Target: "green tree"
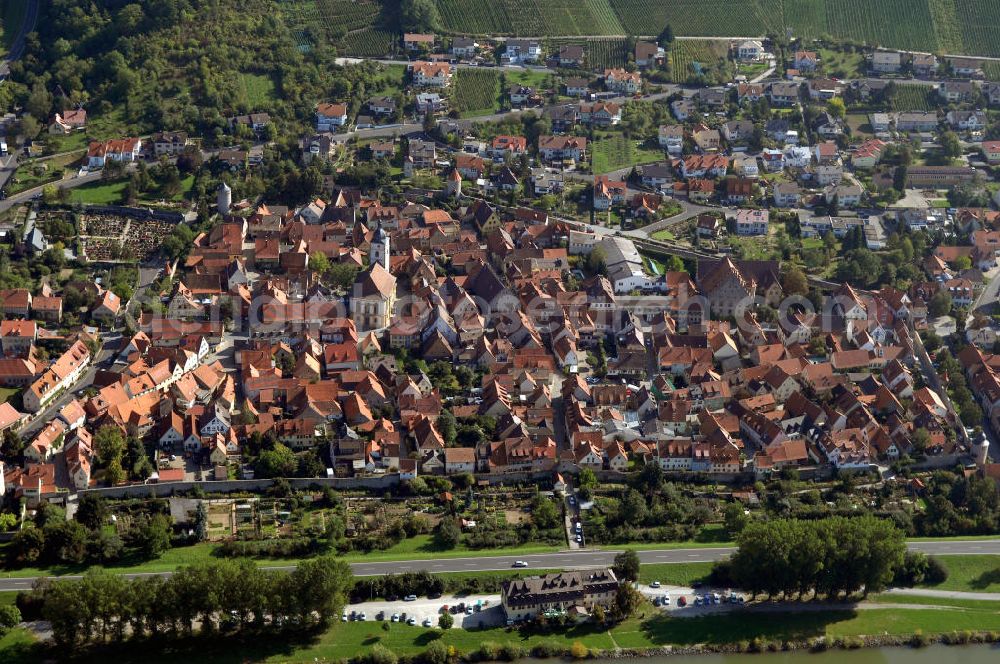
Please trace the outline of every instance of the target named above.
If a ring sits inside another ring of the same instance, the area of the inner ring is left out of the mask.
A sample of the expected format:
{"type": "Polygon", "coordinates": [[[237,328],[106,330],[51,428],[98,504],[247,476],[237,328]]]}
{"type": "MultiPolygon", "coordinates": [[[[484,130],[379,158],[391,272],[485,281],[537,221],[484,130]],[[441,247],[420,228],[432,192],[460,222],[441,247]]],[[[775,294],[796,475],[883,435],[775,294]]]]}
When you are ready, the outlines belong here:
{"type": "Polygon", "coordinates": [[[0,605],[0,637],[21,622],[21,614],[18,608],[13,605],[0,605]]]}
{"type": "Polygon", "coordinates": [[[441,629],[446,630],[452,628],[454,621],[453,616],[449,613],[446,612],[441,614],[438,621],[438,625],[441,629]]]}
{"type": "Polygon", "coordinates": [[[133,543],[140,554],[146,558],[156,558],[171,547],[171,525],[170,518],[163,514],[155,514],[142,522],[133,533],[133,543]]]}
{"type": "Polygon", "coordinates": [[[606,255],[604,249],[599,245],[595,245],[587,259],[587,265],[589,270],[594,273],[601,274],[606,273],[606,255]]]}
{"type": "Polygon", "coordinates": [[[561,518],[560,512],[552,500],[538,493],[534,501],[531,515],[533,523],[541,530],[546,530],[554,528],[558,526],[561,518]]]}
{"type": "Polygon", "coordinates": [[[640,572],[640,560],[638,555],[634,550],[628,549],[616,555],[614,559],[613,570],[619,581],[629,583],[638,581],[640,572]]]}
{"type": "Polygon", "coordinates": [[[120,459],[126,448],[126,442],[120,430],[116,426],[110,425],[103,425],[96,433],[94,437],[94,448],[100,461],[106,464],[115,459],[120,459]]]}
{"type": "Polygon", "coordinates": [[[804,295],[808,294],[808,280],[804,272],[798,267],[792,266],[786,270],[782,284],[784,292],[789,295],[793,294],[804,295]]]}
{"type": "Polygon", "coordinates": [[[10,429],[8,429],[3,433],[2,446],[0,446],[0,456],[10,461],[15,461],[20,459],[23,454],[25,444],[23,440],[17,432],[10,429]]]}
{"type": "Polygon", "coordinates": [[[731,538],[735,538],[745,527],[749,522],[749,517],[746,515],[744,507],[738,503],[729,503],[724,510],[724,522],[727,533],[731,538]]]}
{"type": "Polygon", "coordinates": [[[256,472],[262,477],[268,478],[283,477],[293,477],[298,467],[298,461],[290,448],[281,443],[276,443],[272,449],[261,452],[256,465],[256,472]]]}
{"type": "Polygon", "coordinates": [[[946,290],[942,289],[932,296],[928,304],[928,312],[931,316],[938,317],[947,315],[951,311],[952,305],[952,298],[946,290]]]}
{"type": "Polygon", "coordinates": [[[441,21],[437,6],[434,0],[403,0],[400,10],[402,27],[407,31],[416,32],[440,32],[441,21]]]}
{"type": "Polygon", "coordinates": [[[630,583],[621,583],[616,593],[613,613],[616,619],[620,621],[632,617],[643,602],[643,598],[640,592],[630,583]]]}
{"type": "Polygon", "coordinates": [[[457,435],[457,429],[456,420],[451,411],[443,410],[436,421],[437,428],[447,446],[452,446],[456,443],[457,435]]]}
{"type": "Polygon", "coordinates": [[[102,496],[96,494],[88,493],[82,496],[79,502],[74,518],[89,530],[99,530],[108,519],[109,515],[109,510],[106,501],[102,496]]]}
{"type": "Polygon", "coordinates": [[[939,140],[943,154],[950,159],[956,158],[962,154],[962,147],[960,139],[954,131],[947,130],[941,133],[939,140]]]}
{"type": "Polygon", "coordinates": [[[439,523],[435,530],[434,537],[434,543],[437,548],[450,550],[455,548],[459,544],[461,536],[461,532],[455,519],[450,517],[445,517],[439,523]]]}
{"type": "Polygon", "coordinates": [[[309,256],[309,268],[313,271],[321,275],[326,274],[330,269],[330,262],[326,255],[318,251],[314,251],[309,256]]]}

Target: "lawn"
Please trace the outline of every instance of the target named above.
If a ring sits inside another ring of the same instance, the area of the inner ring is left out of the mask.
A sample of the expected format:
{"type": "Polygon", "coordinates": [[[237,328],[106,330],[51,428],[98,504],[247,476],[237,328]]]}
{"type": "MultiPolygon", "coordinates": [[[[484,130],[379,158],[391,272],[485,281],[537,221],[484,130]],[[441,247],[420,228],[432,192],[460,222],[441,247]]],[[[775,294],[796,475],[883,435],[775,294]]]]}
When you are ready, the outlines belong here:
{"type": "Polygon", "coordinates": [[[820,48],[817,53],[823,73],[829,76],[840,78],[856,78],[864,73],[865,61],[863,53],[850,52],[820,48]]]}
{"type": "Polygon", "coordinates": [[[714,563],[708,562],[696,562],[692,563],[678,563],[644,564],[640,566],[640,583],[647,584],[653,581],[659,581],[663,584],[670,585],[690,586],[695,582],[703,582],[711,572],[714,563]]]}
{"type": "Polygon", "coordinates": [[[661,230],[653,233],[651,237],[655,240],[666,241],[672,241],[676,239],[675,235],[671,231],[667,230],[661,230]]]}
{"type": "Polygon", "coordinates": [[[950,590],[972,592],[987,592],[1000,593],[1000,556],[984,555],[950,556],[936,556],[945,566],[949,572],[948,577],[943,583],[936,585],[926,585],[922,586],[941,590],[950,590]]]}
{"type": "Polygon", "coordinates": [[[86,131],[75,131],[71,133],[63,135],[47,135],[45,138],[46,154],[56,154],[60,153],[86,149],[90,141],[86,131]]]}
{"type": "Polygon", "coordinates": [[[405,80],[406,69],[405,65],[381,65],[378,74],[371,78],[371,80],[366,82],[366,88],[369,93],[375,93],[392,96],[403,92],[405,88],[405,80]]]}
{"type": "Polygon", "coordinates": [[[120,204],[122,200],[122,196],[127,184],[126,179],[109,182],[105,181],[99,181],[87,184],[72,190],[72,200],[77,203],[100,205],[120,204]]]}
{"type": "MultiPolygon", "coordinates": [[[[72,200],[83,204],[104,205],[121,204],[123,194],[128,182],[128,178],[111,181],[99,181],[86,184],[72,190],[72,200]]],[[[194,175],[189,175],[181,179],[180,191],[167,201],[179,202],[186,198],[194,184],[194,175]]],[[[156,206],[164,200],[155,189],[140,194],[137,203],[156,206]]]]}
{"type": "Polygon", "coordinates": [[[618,133],[595,141],[592,145],[592,168],[594,173],[600,174],[640,164],[651,163],[665,159],[662,150],[645,148],[641,143],[626,138],[618,133]]]}
{"type": "Polygon", "coordinates": [[[19,628],[14,628],[0,639],[0,660],[6,664],[27,664],[41,661],[39,654],[35,651],[36,639],[29,631],[19,628]]]}
{"type": "Polygon", "coordinates": [[[246,73],[240,73],[238,80],[238,87],[242,102],[250,109],[266,109],[271,107],[276,97],[276,89],[274,81],[270,75],[246,73]]]}
{"type": "MultiPolygon", "coordinates": [[[[699,644],[721,645],[760,638],[767,641],[806,640],[822,636],[839,637],[883,634],[906,635],[918,630],[931,634],[961,630],[994,630],[1000,626],[1000,613],[974,609],[870,609],[861,611],[819,608],[787,613],[746,611],[693,618],[668,617],[646,606],[639,615],[608,630],[588,625],[577,626],[559,634],[538,634],[503,628],[476,630],[451,629],[446,631],[388,623],[388,630],[373,622],[338,623],[310,643],[291,643],[286,639],[267,639],[248,644],[236,644],[215,640],[190,649],[183,661],[232,663],[251,661],[302,662],[343,660],[367,652],[377,643],[399,656],[417,655],[432,641],[439,640],[463,653],[474,651],[485,643],[518,645],[526,649],[540,643],[548,643],[568,649],[575,641],[593,649],[646,648],[666,645],[689,646],[699,644]]],[[[143,662],[177,661],[179,653],[149,652],[143,662]]]]}
{"type": "Polygon", "coordinates": [[[509,70],[504,70],[504,78],[507,86],[516,84],[533,87],[537,90],[546,89],[551,81],[554,87],[559,87],[554,85],[556,77],[547,70],[541,71],[530,69],[513,69],[509,70]]]}
{"type": "Polygon", "coordinates": [[[4,403],[11,399],[14,395],[18,394],[19,390],[18,388],[10,388],[0,387],[0,403],[4,403]]]}
{"type": "Polygon", "coordinates": [[[8,189],[8,193],[12,194],[27,190],[52,182],[60,181],[71,164],[77,165],[83,155],[83,152],[72,152],[67,154],[61,155],[46,159],[33,159],[19,166],[8,189]],[[43,163],[46,168],[42,170],[43,163]]]}

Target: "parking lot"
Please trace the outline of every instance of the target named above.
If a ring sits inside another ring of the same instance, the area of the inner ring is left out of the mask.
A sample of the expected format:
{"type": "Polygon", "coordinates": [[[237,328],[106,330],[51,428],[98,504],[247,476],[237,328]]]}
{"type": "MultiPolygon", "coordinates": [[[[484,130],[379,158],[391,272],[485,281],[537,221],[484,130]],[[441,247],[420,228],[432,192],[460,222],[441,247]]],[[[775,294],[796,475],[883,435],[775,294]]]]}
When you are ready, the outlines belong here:
{"type": "Polygon", "coordinates": [[[505,624],[505,617],[500,602],[500,594],[494,595],[474,595],[458,597],[446,595],[435,599],[421,597],[411,601],[397,600],[392,602],[381,600],[350,604],[345,607],[345,613],[348,619],[360,620],[363,612],[366,621],[392,621],[392,616],[396,614],[398,622],[407,622],[413,618],[413,624],[437,627],[443,606],[447,606],[454,620],[453,628],[472,628],[501,626],[505,624]],[[457,613],[453,607],[464,604],[467,609],[457,613]],[[475,610],[478,601],[480,610],[475,610]],[[429,624],[424,623],[429,620],[429,624]]]}
{"type": "Polygon", "coordinates": [[[681,615],[685,617],[727,612],[745,607],[745,596],[740,593],[734,593],[728,589],[720,589],[703,587],[695,588],[669,585],[665,584],[655,588],[648,584],[643,584],[637,589],[661,610],[681,615]],[[669,598],[669,603],[663,602],[664,598],[669,598]],[[732,602],[734,596],[738,601],[732,602]]]}

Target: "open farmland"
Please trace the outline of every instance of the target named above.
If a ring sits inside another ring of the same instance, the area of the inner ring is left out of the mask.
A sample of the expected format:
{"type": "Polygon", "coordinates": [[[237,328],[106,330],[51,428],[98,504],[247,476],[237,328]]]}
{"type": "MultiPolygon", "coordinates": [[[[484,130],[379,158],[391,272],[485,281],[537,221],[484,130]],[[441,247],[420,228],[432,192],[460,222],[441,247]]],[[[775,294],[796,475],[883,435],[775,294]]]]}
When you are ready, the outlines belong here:
{"type": "Polygon", "coordinates": [[[459,69],[455,76],[452,93],[452,108],[456,110],[463,116],[485,115],[494,112],[498,107],[500,91],[500,77],[497,71],[492,69],[459,69]]]}

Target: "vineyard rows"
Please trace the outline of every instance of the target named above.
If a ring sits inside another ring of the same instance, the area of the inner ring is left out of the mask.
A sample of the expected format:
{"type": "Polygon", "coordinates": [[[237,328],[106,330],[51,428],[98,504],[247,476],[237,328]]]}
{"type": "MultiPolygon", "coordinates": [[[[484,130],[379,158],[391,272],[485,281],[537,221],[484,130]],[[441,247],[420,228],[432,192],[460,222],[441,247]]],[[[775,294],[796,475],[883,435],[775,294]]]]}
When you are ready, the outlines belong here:
{"type": "Polygon", "coordinates": [[[611,0],[611,4],[617,13],[627,33],[639,35],[656,35],[668,22],[676,35],[707,36],[747,36],[782,32],[782,0],[672,0],[668,3],[661,0],[611,0]]]}
{"type": "Polygon", "coordinates": [[[494,111],[498,105],[500,90],[500,75],[495,69],[459,69],[454,76],[452,95],[452,108],[461,114],[468,115],[478,115],[487,114],[494,111]]]}
{"type": "Polygon", "coordinates": [[[892,107],[894,111],[924,111],[929,110],[933,107],[929,99],[929,95],[933,94],[933,90],[927,86],[900,84],[893,99],[892,107]]]}
{"type": "Polygon", "coordinates": [[[395,33],[375,28],[370,28],[348,34],[336,44],[342,54],[363,57],[383,57],[392,53],[394,43],[400,36],[395,33]]]}
{"type": "Polygon", "coordinates": [[[607,0],[498,0],[488,3],[480,3],[467,0],[437,0],[444,27],[450,31],[466,33],[537,36],[554,36],[622,34],[624,29],[607,0]]]}
{"type": "Polygon", "coordinates": [[[680,40],[673,43],[669,52],[671,80],[675,82],[684,82],[692,72],[691,67],[692,63],[699,63],[703,69],[709,68],[720,60],[725,60],[728,52],[728,43],[720,40],[680,40]]]}
{"type": "MultiPolygon", "coordinates": [[[[496,0],[476,3],[471,0],[436,0],[444,31],[457,34],[557,37],[604,35],[656,35],[669,23],[676,35],[737,37],[787,33],[808,39],[826,36],[894,48],[1000,56],[1000,0],[496,0]]],[[[281,0],[276,4],[293,33],[304,43],[324,39],[345,50],[361,55],[380,51],[389,33],[398,31],[395,13],[385,10],[390,0],[281,0]]]]}

